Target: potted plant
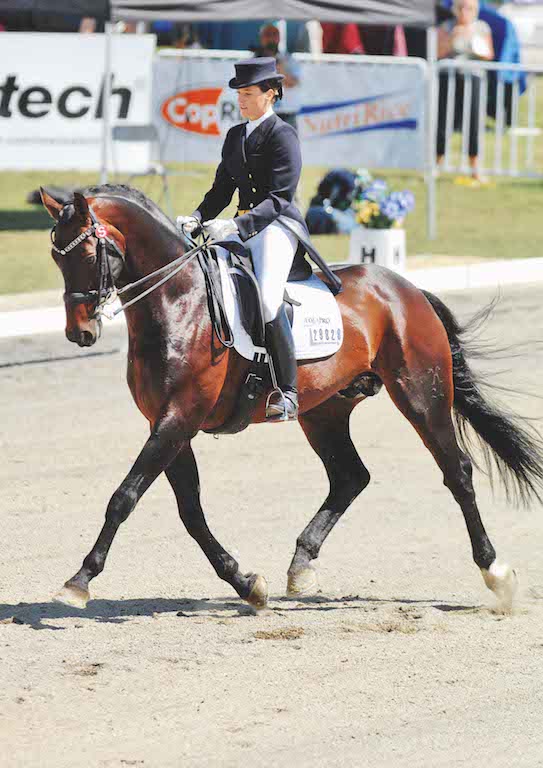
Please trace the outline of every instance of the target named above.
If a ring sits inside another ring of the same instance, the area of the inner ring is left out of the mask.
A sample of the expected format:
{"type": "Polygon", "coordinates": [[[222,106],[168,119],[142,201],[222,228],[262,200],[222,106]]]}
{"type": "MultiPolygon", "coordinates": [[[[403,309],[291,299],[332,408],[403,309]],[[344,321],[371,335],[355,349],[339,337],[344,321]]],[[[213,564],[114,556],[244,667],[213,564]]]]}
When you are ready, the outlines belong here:
{"type": "Polygon", "coordinates": [[[349,263],[376,263],[401,272],[405,271],[405,232],[403,225],[405,217],[414,209],[415,201],[413,193],[408,190],[398,191],[390,191],[387,182],[381,179],[373,179],[370,172],[359,169],[352,204],[357,225],[351,232],[349,258],[349,263]]]}

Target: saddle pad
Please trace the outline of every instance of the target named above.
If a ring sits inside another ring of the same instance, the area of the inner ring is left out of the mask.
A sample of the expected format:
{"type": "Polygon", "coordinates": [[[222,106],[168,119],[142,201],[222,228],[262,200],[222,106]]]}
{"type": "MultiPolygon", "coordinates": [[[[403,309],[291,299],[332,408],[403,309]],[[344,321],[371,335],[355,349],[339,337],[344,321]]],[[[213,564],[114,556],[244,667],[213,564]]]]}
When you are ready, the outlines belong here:
{"type": "MultiPolygon", "coordinates": [[[[328,287],[314,274],[305,281],[288,282],[286,287],[290,298],[302,305],[293,307],[293,324],[292,328],[297,360],[305,360],[330,356],[340,349],[343,339],[343,323],[337,302],[328,287]]],[[[234,347],[241,356],[248,360],[253,360],[255,353],[253,341],[243,326],[241,321],[237,297],[226,255],[219,252],[218,257],[224,303],[227,317],[234,335],[234,347]]]]}

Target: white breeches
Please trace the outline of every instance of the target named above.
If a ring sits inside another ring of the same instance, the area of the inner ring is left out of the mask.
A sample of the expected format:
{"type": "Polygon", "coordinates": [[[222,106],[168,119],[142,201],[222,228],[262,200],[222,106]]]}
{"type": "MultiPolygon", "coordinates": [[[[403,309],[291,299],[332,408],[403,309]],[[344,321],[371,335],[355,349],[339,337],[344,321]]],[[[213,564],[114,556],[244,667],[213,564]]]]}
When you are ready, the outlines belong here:
{"type": "MultiPolygon", "coordinates": [[[[283,301],[284,290],[298,244],[296,236],[278,223],[273,222],[256,235],[241,244],[248,247],[251,251],[255,274],[260,288],[263,303],[264,317],[266,323],[273,321],[283,301]]],[[[231,235],[224,239],[241,242],[239,235],[231,235]]]]}

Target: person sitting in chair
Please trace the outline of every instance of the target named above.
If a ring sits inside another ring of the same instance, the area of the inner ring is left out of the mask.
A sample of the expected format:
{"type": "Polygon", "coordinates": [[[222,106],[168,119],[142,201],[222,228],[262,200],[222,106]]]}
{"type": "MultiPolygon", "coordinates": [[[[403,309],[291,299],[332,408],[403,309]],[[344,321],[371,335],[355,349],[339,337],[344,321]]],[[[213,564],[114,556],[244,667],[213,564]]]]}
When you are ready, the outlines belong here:
{"type": "MultiPolygon", "coordinates": [[[[298,414],[297,369],[293,337],[283,302],[284,290],[295,256],[302,257],[305,251],[323,271],[333,292],[338,293],[341,288],[341,281],[329,268],[311,244],[304,218],[293,201],[301,170],[301,153],[296,130],[278,118],[273,111],[273,105],[282,95],[282,75],[277,73],[275,58],[265,57],[242,61],[235,65],[236,75],[228,84],[237,91],[241,115],[249,120],[230,129],[224,141],[221,160],[212,186],[192,215],[178,217],[177,226],[190,235],[202,225],[213,240],[234,240],[245,243],[251,252],[255,274],[261,292],[266,330],[266,343],[283,397],[279,395],[268,402],[266,418],[274,421],[296,419],[298,414]],[[239,191],[239,208],[235,219],[220,219],[216,218],[229,204],[236,187],[239,191]]],[[[309,277],[311,272],[307,263],[309,277]]]]}

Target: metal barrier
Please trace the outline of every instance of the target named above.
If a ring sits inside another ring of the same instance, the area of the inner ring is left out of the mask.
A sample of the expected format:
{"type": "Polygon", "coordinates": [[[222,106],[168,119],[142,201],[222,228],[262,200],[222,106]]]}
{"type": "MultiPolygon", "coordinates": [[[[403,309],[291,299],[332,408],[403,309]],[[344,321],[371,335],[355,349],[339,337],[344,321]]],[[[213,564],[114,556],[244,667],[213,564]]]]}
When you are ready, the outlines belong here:
{"type": "MultiPolygon", "coordinates": [[[[543,68],[528,68],[524,65],[506,63],[475,61],[441,60],[433,65],[439,94],[434,103],[434,123],[437,140],[436,154],[443,154],[442,171],[466,173],[470,171],[469,156],[478,156],[478,172],[484,175],[543,178],[543,168],[535,168],[535,142],[542,132],[536,125],[537,76],[543,74],[543,68]],[[526,78],[526,89],[521,101],[521,81],[526,78]],[[491,98],[495,118],[487,116],[491,98]],[[454,132],[459,133],[460,139],[455,141],[454,132]]],[[[436,173],[440,169],[436,163],[436,173]]]]}

